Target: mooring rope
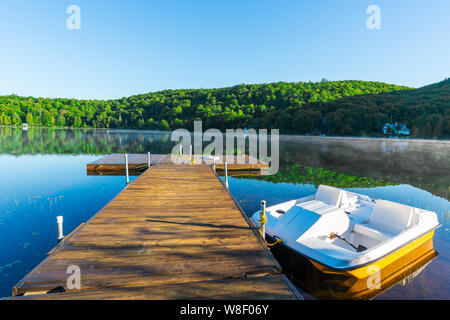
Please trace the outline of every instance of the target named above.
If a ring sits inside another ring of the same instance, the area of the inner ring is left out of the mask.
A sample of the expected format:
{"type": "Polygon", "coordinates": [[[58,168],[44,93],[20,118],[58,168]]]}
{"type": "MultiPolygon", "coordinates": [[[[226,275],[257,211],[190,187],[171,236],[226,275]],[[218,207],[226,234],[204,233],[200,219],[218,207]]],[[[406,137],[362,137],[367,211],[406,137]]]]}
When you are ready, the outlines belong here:
{"type": "Polygon", "coordinates": [[[264,227],[267,223],[267,216],[265,210],[261,210],[260,212],[260,216],[259,221],[260,225],[259,225],[258,229],[262,236],[267,246],[270,247],[282,242],[284,241],[280,238],[273,243],[268,243],[265,239],[265,235],[263,229],[264,227]]]}

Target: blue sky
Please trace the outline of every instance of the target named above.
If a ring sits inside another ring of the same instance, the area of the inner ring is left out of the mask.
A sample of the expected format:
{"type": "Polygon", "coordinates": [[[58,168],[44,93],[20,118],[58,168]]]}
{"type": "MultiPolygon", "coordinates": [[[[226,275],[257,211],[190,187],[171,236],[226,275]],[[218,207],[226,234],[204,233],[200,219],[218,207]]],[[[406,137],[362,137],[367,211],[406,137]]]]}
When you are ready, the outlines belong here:
{"type": "Polygon", "coordinates": [[[27,96],[79,98],[95,99],[115,98],[165,89],[222,87],[243,83],[264,83],[278,81],[319,81],[323,78],[330,80],[369,80],[418,87],[442,80],[450,74],[450,1],[446,0],[338,0],[239,0],[182,0],[147,1],[143,0],[0,0],[0,95],[15,94],[27,96]],[[67,15],[66,10],[69,5],[78,5],[81,10],[81,30],[69,30],[66,26],[67,15]],[[381,30],[368,30],[366,8],[373,3],[381,8],[381,30]]]}

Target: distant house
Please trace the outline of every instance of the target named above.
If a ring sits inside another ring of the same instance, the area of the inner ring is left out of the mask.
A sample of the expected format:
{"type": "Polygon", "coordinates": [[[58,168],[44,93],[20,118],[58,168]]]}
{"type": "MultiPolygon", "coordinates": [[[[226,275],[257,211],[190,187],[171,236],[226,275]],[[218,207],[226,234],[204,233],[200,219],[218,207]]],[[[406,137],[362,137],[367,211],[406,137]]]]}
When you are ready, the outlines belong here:
{"type": "Polygon", "coordinates": [[[383,134],[388,135],[402,135],[406,136],[410,135],[410,131],[405,124],[399,124],[397,123],[393,124],[389,123],[385,123],[382,129],[383,134]]]}

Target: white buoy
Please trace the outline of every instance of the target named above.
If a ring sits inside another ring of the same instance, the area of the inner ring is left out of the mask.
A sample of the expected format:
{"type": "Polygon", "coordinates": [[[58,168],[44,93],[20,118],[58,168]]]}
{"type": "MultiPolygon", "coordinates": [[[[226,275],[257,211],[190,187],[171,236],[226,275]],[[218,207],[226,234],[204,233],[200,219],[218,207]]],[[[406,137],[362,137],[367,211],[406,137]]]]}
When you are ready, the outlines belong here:
{"type": "Polygon", "coordinates": [[[58,236],[57,240],[60,241],[64,238],[63,231],[63,216],[57,216],[57,222],[58,236]]]}
{"type": "Polygon", "coordinates": [[[148,152],[148,168],[150,168],[151,164],[151,154],[152,153],[148,152]]]}
{"type": "Polygon", "coordinates": [[[128,162],[128,154],[125,154],[125,163],[126,179],[126,183],[129,184],[129,177],[128,162]]]}
{"type": "Polygon", "coordinates": [[[225,184],[227,189],[229,188],[228,183],[228,177],[227,162],[225,157],[224,167],[225,173],[225,184]]]}

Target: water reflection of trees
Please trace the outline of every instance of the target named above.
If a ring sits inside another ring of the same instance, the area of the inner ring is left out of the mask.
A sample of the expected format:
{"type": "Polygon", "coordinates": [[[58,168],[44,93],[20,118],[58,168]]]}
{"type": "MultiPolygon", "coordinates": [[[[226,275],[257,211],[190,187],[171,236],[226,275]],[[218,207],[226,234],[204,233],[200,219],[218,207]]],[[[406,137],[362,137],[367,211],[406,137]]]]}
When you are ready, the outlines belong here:
{"type": "Polygon", "coordinates": [[[266,176],[257,176],[247,177],[247,178],[264,180],[269,182],[276,183],[308,184],[312,184],[318,186],[322,184],[332,186],[343,188],[369,188],[381,186],[394,185],[394,183],[368,177],[360,177],[343,173],[339,173],[333,170],[321,168],[305,167],[297,163],[296,164],[284,166],[280,168],[277,174],[266,176]]]}
{"type": "Polygon", "coordinates": [[[356,139],[320,138],[287,136],[280,139],[280,168],[287,167],[299,163],[303,166],[317,168],[326,168],[340,173],[403,184],[409,184],[428,191],[434,194],[450,198],[450,163],[449,159],[450,151],[450,143],[446,141],[430,141],[367,139],[356,139]]]}
{"type": "Polygon", "coordinates": [[[404,184],[409,184],[437,195],[450,199],[450,141],[422,141],[410,140],[329,138],[296,136],[281,136],[280,141],[280,169],[277,175],[265,177],[261,176],[252,178],[278,183],[289,183],[324,184],[347,188],[364,188],[387,185],[404,184]]]}
{"type": "Polygon", "coordinates": [[[31,128],[27,131],[15,128],[0,128],[0,153],[21,155],[26,154],[98,154],[121,153],[145,153],[149,151],[156,153],[169,153],[174,145],[170,140],[170,133],[166,132],[153,132],[150,134],[145,131],[101,130],[90,130],[76,129],[72,130],[58,129],[43,129],[31,128]]]}

